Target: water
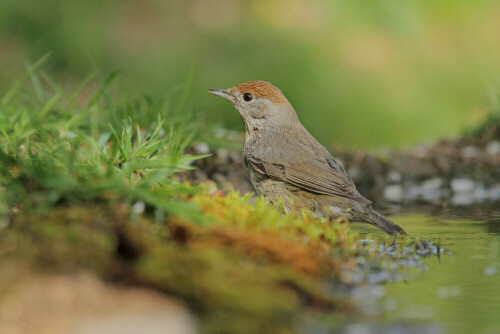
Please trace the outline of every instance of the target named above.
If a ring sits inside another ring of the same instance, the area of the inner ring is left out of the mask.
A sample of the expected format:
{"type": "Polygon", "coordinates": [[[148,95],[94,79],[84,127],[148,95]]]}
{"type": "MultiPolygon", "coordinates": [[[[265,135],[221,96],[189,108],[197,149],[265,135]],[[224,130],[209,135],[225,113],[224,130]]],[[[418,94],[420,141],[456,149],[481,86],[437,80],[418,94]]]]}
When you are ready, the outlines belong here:
{"type": "MultiPolygon", "coordinates": [[[[483,214],[472,219],[454,219],[416,215],[393,217],[411,236],[438,243],[446,250],[440,257],[432,256],[421,260],[424,268],[411,268],[399,269],[404,279],[372,287],[379,290],[377,307],[382,310],[377,317],[368,317],[364,321],[376,326],[383,324],[396,333],[414,333],[414,325],[421,326],[422,332],[433,333],[479,333],[483,334],[500,333],[500,219],[483,214]]],[[[362,233],[369,231],[371,237],[384,238],[383,234],[374,231],[371,227],[358,226],[362,233]]],[[[371,328],[373,332],[385,332],[371,328]]]]}

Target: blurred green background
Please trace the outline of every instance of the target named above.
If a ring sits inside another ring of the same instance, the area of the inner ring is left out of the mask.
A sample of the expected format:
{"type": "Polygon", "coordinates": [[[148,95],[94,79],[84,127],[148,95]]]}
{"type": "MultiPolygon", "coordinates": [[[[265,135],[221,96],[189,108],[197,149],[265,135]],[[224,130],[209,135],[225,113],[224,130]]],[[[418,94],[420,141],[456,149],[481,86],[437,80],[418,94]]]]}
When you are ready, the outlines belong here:
{"type": "Polygon", "coordinates": [[[188,105],[208,121],[236,129],[244,129],[240,118],[230,105],[204,92],[208,88],[225,88],[249,80],[267,80],[281,88],[295,107],[304,124],[323,144],[354,148],[401,147],[454,135],[482,118],[486,112],[489,91],[498,85],[500,73],[500,2],[491,0],[436,1],[424,0],[393,1],[329,0],[188,0],[184,1],[72,0],[1,0],[0,8],[0,94],[20,76],[26,63],[33,62],[49,52],[53,55],[49,71],[66,85],[72,87],[97,68],[105,74],[120,68],[121,75],[115,88],[117,92],[136,97],[146,94],[154,96],[174,94],[189,85],[188,105]]]}

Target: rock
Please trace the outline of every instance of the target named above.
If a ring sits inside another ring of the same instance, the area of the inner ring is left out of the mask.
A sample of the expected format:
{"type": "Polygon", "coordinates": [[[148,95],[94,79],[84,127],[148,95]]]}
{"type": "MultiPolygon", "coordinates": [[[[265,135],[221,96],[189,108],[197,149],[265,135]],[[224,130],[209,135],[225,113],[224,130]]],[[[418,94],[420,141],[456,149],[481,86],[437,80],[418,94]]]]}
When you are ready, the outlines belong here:
{"type": "Polygon", "coordinates": [[[487,199],[488,199],[489,195],[489,192],[487,191],[482,183],[477,183],[474,191],[474,195],[476,202],[482,202],[487,199]]]}
{"type": "Polygon", "coordinates": [[[451,180],[451,188],[454,193],[463,193],[472,192],[475,188],[475,183],[473,180],[464,178],[456,178],[451,180]]]}
{"type": "Polygon", "coordinates": [[[139,201],[135,203],[134,203],[132,207],[132,213],[136,215],[139,215],[143,213],[145,209],[145,203],[143,201],[139,201]]]}
{"type": "Polygon", "coordinates": [[[25,334],[33,333],[42,334],[67,333],[78,334],[151,333],[194,334],[198,332],[194,317],[186,307],[175,300],[163,294],[145,288],[129,286],[116,286],[103,282],[92,274],[86,273],[50,276],[40,275],[25,277],[5,293],[0,301],[0,333],[8,333],[25,334]]]}
{"type": "Polygon", "coordinates": [[[495,201],[498,200],[500,200],[500,183],[496,184],[495,184],[488,189],[488,198],[495,201]]]}
{"type": "Polygon", "coordinates": [[[452,197],[450,201],[452,205],[457,206],[464,206],[473,204],[475,201],[473,194],[473,192],[463,192],[459,193],[455,193],[452,197]]]}
{"type": "Polygon", "coordinates": [[[203,143],[197,143],[199,144],[195,144],[193,148],[196,153],[196,154],[203,155],[208,154],[210,153],[210,149],[208,145],[209,144],[203,143]]]}
{"type": "Polygon", "coordinates": [[[223,138],[227,136],[228,130],[222,128],[218,128],[213,131],[213,136],[216,138],[223,138]]]}
{"type": "Polygon", "coordinates": [[[419,180],[434,177],[439,174],[439,170],[436,166],[431,159],[423,158],[418,158],[414,156],[402,155],[396,155],[393,159],[393,163],[396,169],[402,171],[403,175],[407,176],[415,180],[419,180]]]}
{"type": "Polygon", "coordinates": [[[407,190],[405,194],[405,199],[411,201],[413,201],[421,197],[421,189],[420,187],[415,185],[411,185],[407,190]]]}
{"type": "Polygon", "coordinates": [[[435,164],[439,170],[440,171],[440,175],[448,175],[450,172],[452,168],[452,164],[449,157],[440,155],[436,155],[433,159],[435,164]]]}
{"type": "Polygon", "coordinates": [[[139,333],[162,334],[170,333],[175,334],[189,333],[185,327],[185,319],[179,319],[177,314],[169,314],[164,311],[159,312],[157,311],[147,314],[129,314],[109,316],[103,318],[88,320],[77,324],[73,330],[73,334],[134,334],[139,333]]]}
{"type": "Polygon", "coordinates": [[[464,159],[472,159],[476,158],[479,154],[479,149],[474,146],[466,146],[462,148],[461,153],[461,154],[464,159]]]}
{"type": "Polygon", "coordinates": [[[230,152],[229,159],[231,163],[241,164],[245,163],[243,161],[243,154],[239,152],[230,152]]]}
{"type": "Polygon", "coordinates": [[[387,181],[390,183],[399,183],[402,181],[402,177],[401,173],[398,170],[392,169],[387,173],[387,181]]]}
{"type": "Polygon", "coordinates": [[[217,172],[212,175],[212,179],[217,182],[225,182],[227,181],[227,177],[221,173],[220,173],[217,172]]]}
{"type": "Polygon", "coordinates": [[[488,155],[493,156],[500,155],[500,141],[490,141],[486,146],[485,150],[488,155]]]}
{"type": "Polygon", "coordinates": [[[429,149],[428,145],[423,144],[415,147],[412,152],[415,157],[419,159],[426,157],[428,155],[429,149]]]}
{"type": "Polygon", "coordinates": [[[217,150],[217,153],[216,158],[217,156],[217,161],[223,163],[227,163],[228,158],[229,156],[229,152],[228,150],[224,148],[221,148],[217,150]]]}
{"type": "Polygon", "coordinates": [[[426,180],[423,182],[421,187],[423,191],[428,192],[434,192],[439,191],[443,184],[443,182],[442,178],[437,177],[435,178],[434,178],[426,180]]]}
{"type": "Polygon", "coordinates": [[[392,202],[401,202],[403,199],[403,189],[402,185],[398,184],[394,184],[396,185],[388,185],[384,190],[383,195],[385,200],[392,202]]]}
{"type": "Polygon", "coordinates": [[[441,188],[443,185],[443,181],[441,178],[437,177],[438,178],[429,179],[424,181],[420,187],[420,193],[423,199],[427,201],[432,202],[438,200],[442,197],[443,193],[442,194],[441,188]]]}

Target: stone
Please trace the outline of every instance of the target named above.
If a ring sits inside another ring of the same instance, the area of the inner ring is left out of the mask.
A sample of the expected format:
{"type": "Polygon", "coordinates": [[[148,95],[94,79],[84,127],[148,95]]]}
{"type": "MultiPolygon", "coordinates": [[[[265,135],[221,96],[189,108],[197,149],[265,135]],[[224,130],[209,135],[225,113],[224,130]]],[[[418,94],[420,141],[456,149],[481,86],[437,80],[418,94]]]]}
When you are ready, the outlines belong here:
{"type": "Polygon", "coordinates": [[[474,181],[470,179],[462,178],[456,178],[451,180],[451,188],[454,193],[465,193],[474,191],[476,185],[474,181]]]}
{"type": "Polygon", "coordinates": [[[443,183],[443,182],[442,178],[436,177],[438,178],[434,178],[426,180],[422,183],[421,187],[423,191],[428,192],[433,192],[437,191],[442,187],[443,183]]]}
{"type": "Polygon", "coordinates": [[[477,183],[474,191],[474,195],[476,202],[481,202],[489,198],[489,192],[487,191],[482,183],[477,183]]]}
{"type": "Polygon", "coordinates": [[[472,159],[476,158],[479,154],[479,149],[474,146],[466,146],[462,148],[461,153],[462,157],[466,159],[472,159]]]}
{"type": "Polygon", "coordinates": [[[28,334],[32,333],[43,334],[68,333],[75,334],[124,334],[139,333],[158,334],[162,333],[181,334],[194,334],[198,333],[195,317],[191,313],[187,307],[174,299],[158,292],[139,287],[127,286],[116,286],[102,281],[91,273],[80,273],[76,274],[52,275],[28,275],[15,284],[12,288],[5,292],[0,301],[0,333],[28,334]]]}
{"type": "Polygon", "coordinates": [[[385,200],[393,202],[401,202],[403,199],[403,189],[402,185],[398,184],[394,184],[396,185],[388,185],[384,190],[383,195],[385,200]]]}
{"type": "Polygon", "coordinates": [[[216,154],[217,160],[218,162],[223,163],[227,163],[229,156],[229,152],[228,150],[224,148],[221,148],[217,150],[217,156],[216,154]]]}
{"type": "Polygon", "coordinates": [[[399,183],[402,181],[402,177],[401,173],[398,170],[392,169],[387,173],[387,181],[390,183],[399,183]]]}
{"type": "Polygon", "coordinates": [[[441,190],[442,184],[443,186],[443,181],[441,178],[435,177],[437,178],[428,179],[424,181],[420,187],[420,194],[425,201],[432,202],[439,200],[442,196],[443,194],[441,190]]]}
{"type": "Polygon", "coordinates": [[[463,192],[459,193],[455,193],[452,197],[450,201],[452,205],[457,206],[465,206],[473,204],[475,200],[473,194],[473,192],[463,192]]]}
{"type": "Polygon", "coordinates": [[[208,154],[210,153],[210,149],[208,145],[209,144],[203,143],[196,143],[193,148],[196,153],[196,154],[203,155],[208,154]]]}
{"type": "Polygon", "coordinates": [[[488,190],[488,198],[491,200],[500,200],[500,182],[499,184],[495,184],[491,186],[488,190]]]}
{"type": "Polygon", "coordinates": [[[500,141],[492,141],[487,144],[485,149],[487,154],[491,156],[493,156],[500,155],[500,141]]]}

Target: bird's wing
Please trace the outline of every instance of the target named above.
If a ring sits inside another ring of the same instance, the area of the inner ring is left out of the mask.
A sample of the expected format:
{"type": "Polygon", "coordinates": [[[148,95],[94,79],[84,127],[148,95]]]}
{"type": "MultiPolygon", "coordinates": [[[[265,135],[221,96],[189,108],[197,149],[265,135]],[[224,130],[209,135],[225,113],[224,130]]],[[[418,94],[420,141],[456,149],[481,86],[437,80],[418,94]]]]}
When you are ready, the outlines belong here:
{"type": "Polygon", "coordinates": [[[334,196],[351,199],[368,206],[372,203],[362,196],[357,190],[353,182],[342,168],[325,149],[325,153],[312,156],[306,153],[300,158],[295,157],[295,162],[291,159],[272,159],[261,156],[251,155],[247,155],[247,160],[257,172],[278,180],[284,181],[291,184],[314,193],[334,196]]]}

